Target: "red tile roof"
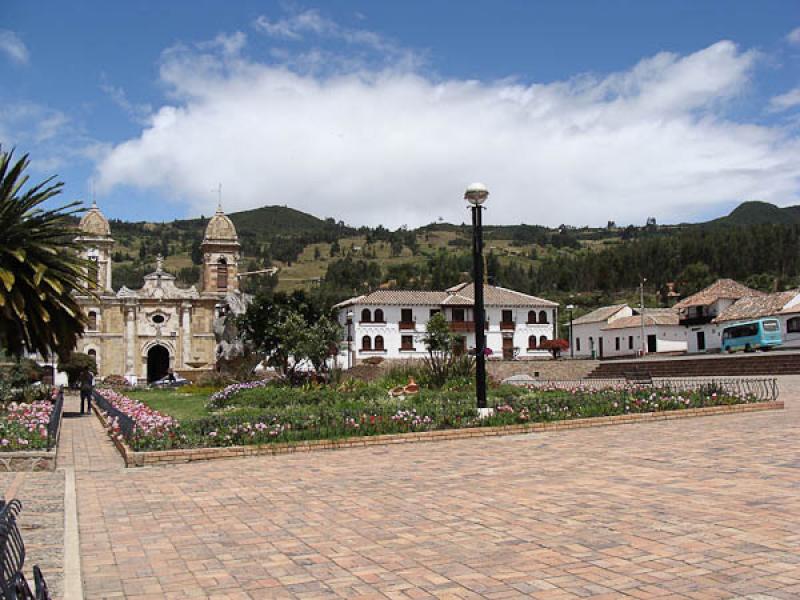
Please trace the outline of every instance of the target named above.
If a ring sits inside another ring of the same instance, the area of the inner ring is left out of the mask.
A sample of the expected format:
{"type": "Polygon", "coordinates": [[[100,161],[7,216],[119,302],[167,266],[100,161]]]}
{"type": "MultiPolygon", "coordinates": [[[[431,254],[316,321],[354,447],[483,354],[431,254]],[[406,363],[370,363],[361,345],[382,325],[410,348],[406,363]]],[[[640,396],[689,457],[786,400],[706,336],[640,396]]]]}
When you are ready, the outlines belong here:
{"type": "Polygon", "coordinates": [[[705,306],[710,305],[720,299],[730,299],[735,300],[747,296],[764,296],[763,292],[750,288],[731,279],[720,279],[709,286],[677,303],[674,308],[681,309],[696,306],[705,306]]]}
{"type": "MultiPolygon", "coordinates": [[[[472,306],[474,302],[474,284],[468,284],[460,284],[442,292],[436,291],[402,290],[380,289],[364,295],[348,299],[334,306],[335,309],[353,305],[393,305],[412,306],[417,305],[472,306]]],[[[484,305],[489,306],[551,307],[557,307],[557,303],[544,299],[501,287],[484,285],[484,305]]]]}

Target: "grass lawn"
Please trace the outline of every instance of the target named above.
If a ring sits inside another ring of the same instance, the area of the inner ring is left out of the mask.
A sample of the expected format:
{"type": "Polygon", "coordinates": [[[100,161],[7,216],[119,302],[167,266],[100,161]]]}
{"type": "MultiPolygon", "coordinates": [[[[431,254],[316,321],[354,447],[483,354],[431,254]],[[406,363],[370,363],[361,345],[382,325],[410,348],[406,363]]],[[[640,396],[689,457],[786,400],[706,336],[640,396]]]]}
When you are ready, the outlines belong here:
{"type": "Polygon", "coordinates": [[[172,416],[179,420],[186,420],[210,416],[205,406],[209,396],[205,393],[188,393],[182,392],[178,389],[166,389],[164,390],[147,390],[131,391],[128,395],[135,400],[142,401],[155,410],[172,416]]]}

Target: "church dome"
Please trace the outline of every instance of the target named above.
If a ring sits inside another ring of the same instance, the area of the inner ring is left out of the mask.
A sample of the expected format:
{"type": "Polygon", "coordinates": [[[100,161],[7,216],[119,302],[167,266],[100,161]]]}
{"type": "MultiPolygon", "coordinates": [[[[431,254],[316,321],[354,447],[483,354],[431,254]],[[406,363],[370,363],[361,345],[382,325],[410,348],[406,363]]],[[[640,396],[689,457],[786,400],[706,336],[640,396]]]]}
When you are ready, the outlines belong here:
{"type": "Polygon", "coordinates": [[[79,228],[84,234],[92,236],[101,236],[106,237],[111,235],[109,222],[99,209],[95,203],[91,208],[84,214],[80,221],[79,228]]]}
{"type": "Polygon", "coordinates": [[[220,207],[210,220],[207,226],[205,234],[205,240],[210,241],[230,241],[234,242],[238,241],[237,233],[234,225],[230,218],[224,214],[220,207]]]}

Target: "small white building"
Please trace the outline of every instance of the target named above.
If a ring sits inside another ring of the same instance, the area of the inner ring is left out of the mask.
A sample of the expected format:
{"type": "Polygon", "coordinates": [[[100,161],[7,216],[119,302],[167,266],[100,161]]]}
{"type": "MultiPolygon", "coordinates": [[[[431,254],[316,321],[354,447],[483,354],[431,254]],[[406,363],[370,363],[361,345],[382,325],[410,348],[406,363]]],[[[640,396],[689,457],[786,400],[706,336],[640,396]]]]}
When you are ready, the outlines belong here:
{"type": "Polygon", "coordinates": [[[597,309],[573,321],[574,357],[603,358],[633,356],[643,353],[657,353],[684,352],[687,347],[685,330],[679,325],[677,312],[672,309],[644,309],[644,319],[641,310],[632,308],[626,304],[618,304],[597,309]]]}
{"type": "MultiPolygon", "coordinates": [[[[428,321],[435,313],[443,313],[452,331],[458,335],[461,349],[465,351],[475,347],[474,288],[472,283],[457,285],[445,291],[398,290],[380,289],[368,294],[349,299],[336,305],[338,319],[346,331],[341,360],[345,366],[355,365],[357,361],[376,356],[388,359],[417,359],[428,355],[424,341],[428,321]]],[[[492,350],[491,358],[517,359],[550,357],[549,351],[538,348],[542,341],[555,339],[558,303],[501,287],[484,285],[484,301],[486,316],[486,346],[492,350]]]]}
{"type": "MultiPolygon", "coordinates": [[[[796,290],[742,297],[724,310],[713,321],[719,336],[723,328],[736,323],[769,317],[773,317],[779,320],[783,339],[786,346],[800,346],[800,290],[796,290]]],[[[722,345],[718,340],[717,345],[722,345]]]]}
{"type": "Polygon", "coordinates": [[[579,358],[586,358],[603,357],[606,353],[606,344],[602,329],[616,320],[633,316],[633,311],[626,303],[598,308],[572,321],[572,329],[571,342],[574,346],[569,355],[579,358]]]}
{"type": "Polygon", "coordinates": [[[677,303],[674,308],[678,311],[680,325],[686,329],[688,352],[695,353],[721,349],[721,328],[716,321],[717,317],[741,298],[748,297],[762,297],[767,294],[743,285],[731,279],[720,279],[709,286],[677,303]]]}

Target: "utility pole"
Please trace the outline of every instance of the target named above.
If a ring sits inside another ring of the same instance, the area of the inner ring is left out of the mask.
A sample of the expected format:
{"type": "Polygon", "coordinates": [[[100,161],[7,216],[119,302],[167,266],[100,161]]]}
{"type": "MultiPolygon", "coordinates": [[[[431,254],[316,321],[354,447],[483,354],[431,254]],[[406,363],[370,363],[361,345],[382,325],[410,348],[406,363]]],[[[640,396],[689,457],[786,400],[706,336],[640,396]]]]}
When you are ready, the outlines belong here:
{"type": "Polygon", "coordinates": [[[646,353],[647,348],[645,334],[645,325],[644,302],[644,293],[643,289],[644,283],[648,280],[645,278],[640,279],[640,305],[641,327],[641,354],[643,358],[646,353]]]}

